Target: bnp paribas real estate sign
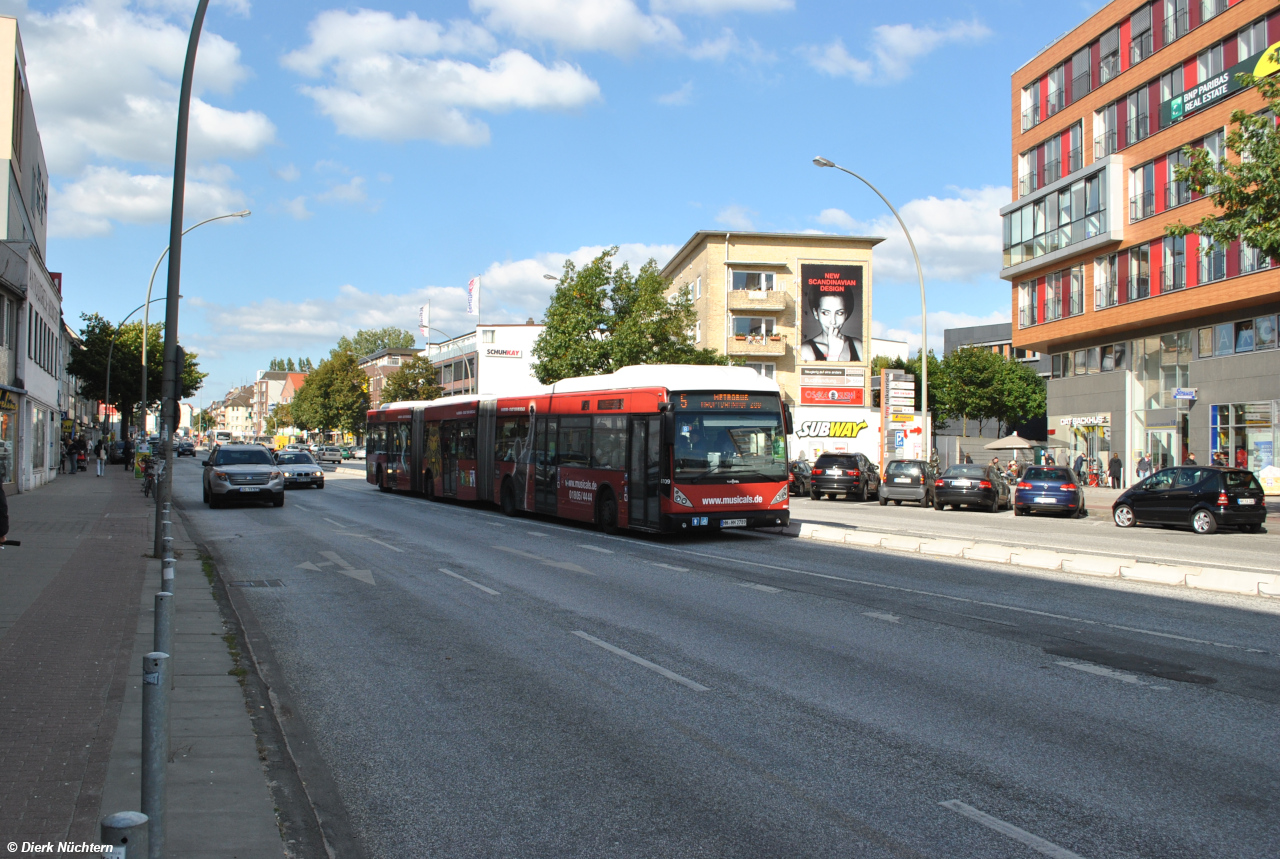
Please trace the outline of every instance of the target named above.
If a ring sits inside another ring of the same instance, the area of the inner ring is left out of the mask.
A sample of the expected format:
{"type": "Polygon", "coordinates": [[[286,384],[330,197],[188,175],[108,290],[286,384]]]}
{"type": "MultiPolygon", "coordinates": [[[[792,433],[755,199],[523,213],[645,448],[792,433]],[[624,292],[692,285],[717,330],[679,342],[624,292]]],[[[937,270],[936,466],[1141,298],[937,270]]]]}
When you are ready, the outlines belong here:
{"type": "Polygon", "coordinates": [[[1238,79],[1238,75],[1251,74],[1257,79],[1280,71],[1280,65],[1272,57],[1280,46],[1279,42],[1271,45],[1259,55],[1239,63],[1209,78],[1183,93],[1161,104],[1160,111],[1161,128],[1177,122],[1186,116],[1208,107],[1245,88],[1238,79]]]}

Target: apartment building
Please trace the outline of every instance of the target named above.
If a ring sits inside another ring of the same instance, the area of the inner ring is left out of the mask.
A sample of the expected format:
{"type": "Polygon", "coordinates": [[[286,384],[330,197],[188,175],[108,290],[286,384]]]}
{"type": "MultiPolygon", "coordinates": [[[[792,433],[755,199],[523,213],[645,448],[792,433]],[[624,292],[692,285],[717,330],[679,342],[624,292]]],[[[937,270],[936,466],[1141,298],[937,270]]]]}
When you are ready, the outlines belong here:
{"type": "Polygon", "coordinates": [[[1265,61],[1280,43],[1280,5],[1272,0],[1114,0],[1047,48],[1011,76],[1012,176],[1015,200],[1003,209],[1003,278],[1012,283],[1013,347],[1049,355],[1048,431],[1075,451],[1103,459],[1119,452],[1131,480],[1139,454],[1150,453],[1157,466],[1177,464],[1193,452],[1202,464],[1216,457],[1260,471],[1276,468],[1273,455],[1280,431],[1280,359],[1276,331],[1280,300],[1280,268],[1241,241],[1218,247],[1193,235],[1183,239],[1164,236],[1168,223],[1193,224],[1216,212],[1210,200],[1193,193],[1173,175],[1187,147],[1207,149],[1215,158],[1235,158],[1224,148],[1232,111],[1264,112],[1266,104],[1254,88],[1238,85],[1237,73],[1272,73],[1278,66],[1265,61]]]}
{"type": "Polygon", "coordinates": [[[372,354],[361,358],[358,363],[359,368],[369,377],[368,388],[370,407],[374,409],[378,408],[381,402],[381,392],[387,377],[399,370],[402,362],[418,354],[417,349],[407,348],[383,348],[372,354]]]}

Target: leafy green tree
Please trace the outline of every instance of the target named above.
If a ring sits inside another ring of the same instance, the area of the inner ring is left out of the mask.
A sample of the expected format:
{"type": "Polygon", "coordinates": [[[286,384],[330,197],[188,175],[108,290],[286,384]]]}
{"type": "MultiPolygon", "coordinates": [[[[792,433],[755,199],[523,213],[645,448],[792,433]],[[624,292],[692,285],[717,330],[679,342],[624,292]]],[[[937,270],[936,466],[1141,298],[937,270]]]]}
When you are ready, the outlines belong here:
{"type": "MultiPolygon", "coordinates": [[[[1187,225],[1180,222],[1166,227],[1166,234],[1172,236],[1201,235],[1224,247],[1238,239],[1270,258],[1280,258],[1280,133],[1274,118],[1280,115],[1280,79],[1273,77],[1256,79],[1251,75],[1239,75],[1236,80],[1245,85],[1256,84],[1258,92],[1268,101],[1269,111],[1260,115],[1240,109],[1232,112],[1230,119],[1232,127],[1226,138],[1227,151],[1236,157],[1223,157],[1220,163],[1215,161],[1208,150],[1183,147],[1188,163],[1175,169],[1175,180],[1186,183],[1192,191],[1209,196],[1221,214],[1206,215],[1198,224],[1187,225]]],[[[1271,55],[1272,60],[1280,59],[1280,48],[1271,55]]]]}
{"type": "Polygon", "coordinates": [[[729,364],[728,359],[712,350],[696,347],[691,336],[697,315],[687,288],[668,298],[670,283],[662,278],[655,260],[649,259],[634,276],[626,263],[615,269],[613,263],[618,248],[609,248],[580,270],[568,260],[544,317],[545,328],[533,347],[535,377],[545,385],[568,377],[598,375],[636,364],[729,364]]]}
{"type": "Polygon", "coordinates": [[[441,396],[443,389],[438,383],[436,368],[426,356],[415,356],[402,361],[400,369],[388,376],[385,381],[381,393],[381,401],[385,403],[403,401],[432,400],[441,396]]]}
{"type": "Polygon", "coordinates": [[[291,404],[282,403],[277,405],[269,414],[266,420],[266,428],[272,435],[277,434],[281,429],[294,426],[291,408],[291,404]]]}
{"type": "MultiPolygon", "coordinates": [[[[110,402],[118,410],[127,426],[133,424],[133,416],[141,398],[141,359],[143,327],[141,322],[128,323],[117,328],[100,314],[81,314],[84,325],[81,331],[81,342],[71,353],[67,369],[80,380],[80,393],[89,399],[106,401],[107,355],[111,355],[110,402]]],[[[148,365],[147,369],[148,405],[153,408],[161,400],[163,373],[163,323],[149,325],[147,335],[148,365]]],[[[188,351],[181,375],[182,390],[180,396],[185,399],[198,391],[207,375],[199,370],[198,353],[188,351]]]]}
{"type": "Polygon", "coordinates": [[[1033,367],[1013,357],[1003,358],[997,376],[992,417],[999,421],[1003,433],[1009,433],[1014,426],[1035,418],[1043,417],[1046,413],[1047,397],[1045,383],[1033,367]]]}
{"type": "Polygon", "coordinates": [[[1000,410],[997,405],[998,389],[1005,360],[990,349],[974,348],[960,348],[944,357],[940,369],[940,375],[943,411],[950,417],[964,420],[964,434],[967,435],[967,421],[977,421],[980,436],[986,422],[997,417],[1000,410]]]}
{"type": "Polygon", "coordinates": [[[296,367],[294,361],[292,357],[287,359],[285,368],[284,369],[288,372],[296,372],[296,367]]]}
{"type": "Polygon", "coordinates": [[[382,349],[391,348],[411,349],[415,347],[416,339],[412,332],[391,326],[378,329],[361,329],[351,338],[344,336],[340,338],[335,351],[349,351],[359,360],[382,349]]]}
{"type": "MultiPolygon", "coordinates": [[[[946,428],[950,414],[947,408],[946,388],[947,383],[943,364],[931,350],[928,354],[929,409],[932,429],[936,432],[946,428]]],[[[917,412],[922,410],[921,371],[921,363],[918,355],[907,359],[885,356],[875,356],[872,360],[872,375],[878,377],[883,369],[892,369],[901,370],[915,377],[916,383],[914,408],[917,412]]]]}
{"type": "Polygon", "coordinates": [[[299,371],[309,373],[315,370],[312,360],[309,358],[299,358],[297,367],[299,371]]]}
{"type": "Polygon", "coordinates": [[[291,409],[294,425],[302,429],[324,431],[363,432],[369,401],[367,390],[368,376],[359,368],[357,358],[351,351],[334,350],[330,358],[325,360],[309,375],[306,383],[296,394],[291,404],[291,409]]]}

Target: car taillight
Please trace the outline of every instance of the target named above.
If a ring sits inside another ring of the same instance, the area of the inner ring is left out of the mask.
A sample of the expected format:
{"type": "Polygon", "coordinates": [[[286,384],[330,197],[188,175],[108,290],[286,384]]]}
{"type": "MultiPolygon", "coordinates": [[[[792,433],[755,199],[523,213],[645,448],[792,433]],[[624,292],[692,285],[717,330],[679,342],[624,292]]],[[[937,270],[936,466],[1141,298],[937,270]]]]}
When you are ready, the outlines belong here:
{"type": "Polygon", "coordinates": [[[819,475],[823,474],[823,470],[815,468],[811,470],[811,475],[819,475]]]}
{"type": "Polygon", "coordinates": [[[1229,502],[1227,495],[1224,491],[1220,491],[1217,502],[1219,506],[1227,506],[1229,502]]]}
{"type": "Polygon", "coordinates": [[[852,476],[857,477],[861,476],[860,475],[860,471],[859,470],[855,470],[851,472],[852,476]]]}
{"type": "Polygon", "coordinates": [[[1060,486],[1060,490],[1065,491],[1074,491],[1078,488],[1076,484],[1068,483],[1060,486]]]}
{"type": "Polygon", "coordinates": [[[990,481],[986,480],[981,480],[978,486],[983,489],[991,489],[992,485],[990,481]]]}
{"type": "Polygon", "coordinates": [[[940,487],[944,486],[944,480],[942,479],[936,479],[935,482],[935,487],[940,487]]]}
{"type": "Polygon", "coordinates": [[[1033,488],[1030,483],[1024,482],[1019,482],[1016,486],[1017,489],[1024,489],[1029,490],[1033,488]]]}

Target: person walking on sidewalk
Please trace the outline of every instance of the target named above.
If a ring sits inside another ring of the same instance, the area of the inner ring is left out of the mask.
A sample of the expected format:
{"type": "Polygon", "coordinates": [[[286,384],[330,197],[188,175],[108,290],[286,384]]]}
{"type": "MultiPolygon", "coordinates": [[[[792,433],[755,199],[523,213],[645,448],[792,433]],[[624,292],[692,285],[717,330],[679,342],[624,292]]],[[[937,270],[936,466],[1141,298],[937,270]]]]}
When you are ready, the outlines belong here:
{"type": "Polygon", "coordinates": [[[123,452],[124,468],[127,472],[132,470],[133,466],[132,460],[133,456],[132,444],[130,440],[126,438],[123,443],[123,452]]]}
{"type": "Polygon", "coordinates": [[[1110,478],[1110,487],[1114,489],[1121,488],[1122,484],[1123,468],[1122,462],[1117,453],[1113,451],[1108,466],[1108,471],[1110,478]]]}
{"type": "Polygon", "coordinates": [[[6,542],[7,533],[9,529],[9,519],[7,501],[1,485],[0,488],[0,545],[6,542]]]}
{"type": "Polygon", "coordinates": [[[100,477],[104,476],[107,453],[107,448],[105,443],[100,438],[94,447],[94,453],[97,465],[97,476],[100,477]]]}

